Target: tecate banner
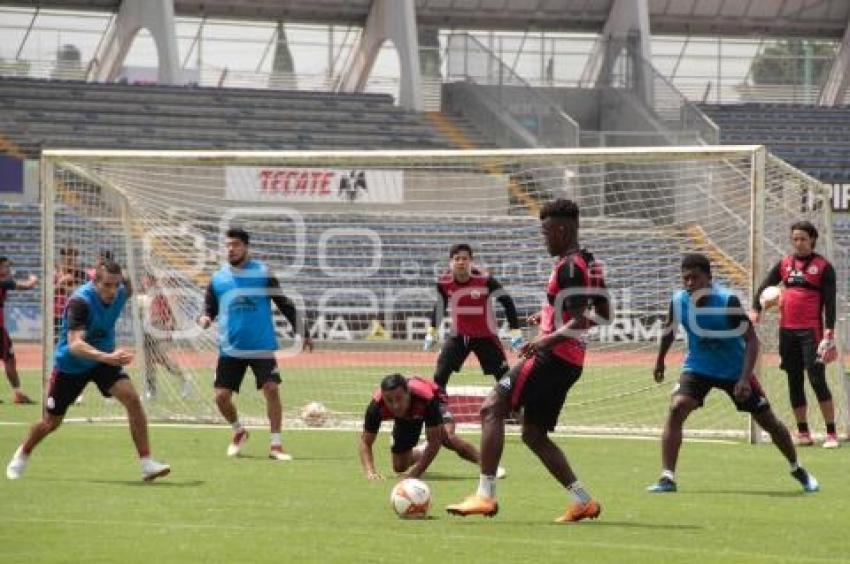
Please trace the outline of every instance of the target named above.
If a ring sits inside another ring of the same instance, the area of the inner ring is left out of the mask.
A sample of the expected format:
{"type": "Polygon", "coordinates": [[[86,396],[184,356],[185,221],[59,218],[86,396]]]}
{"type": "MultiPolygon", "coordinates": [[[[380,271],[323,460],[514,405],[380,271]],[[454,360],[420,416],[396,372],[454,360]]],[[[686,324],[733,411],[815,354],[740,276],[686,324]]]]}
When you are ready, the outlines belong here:
{"type": "Polygon", "coordinates": [[[403,202],[403,170],[351,170],[291,167],[255,167],[231,166],[226,168],[226,199],[236,201],[257,201],[281,203],[290,202],[329,203],[378,203],[397,204],[403,202]]]}

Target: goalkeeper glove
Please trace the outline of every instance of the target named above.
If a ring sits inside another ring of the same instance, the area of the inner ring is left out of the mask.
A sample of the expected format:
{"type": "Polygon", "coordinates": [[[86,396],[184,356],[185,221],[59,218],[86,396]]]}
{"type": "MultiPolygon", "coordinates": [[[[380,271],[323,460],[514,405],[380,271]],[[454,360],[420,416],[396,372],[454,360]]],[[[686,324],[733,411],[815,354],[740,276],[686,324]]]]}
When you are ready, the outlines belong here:
{"type": "Polygon", "coordinates": [[[512,329],[509,334],[510,338],[509,342],[512,350],[517,351],[525,344],[525,340],[523,335],[520,329],[512,329]]]}
{"type": "Polygon", "coordinates": [[[430,351],[433,347],[436,341],[437,337],[437,333],[435,327],[429,327],[426,334],[423,345],[423,351],[430,351]]]}
{"type": "Polygon", "coordinates": [[[832,330],[826,330],[817,350],[817,361],[823,364],[829,364],[837,359],[837,348],[833,339],[833,334],[832,330]]]}

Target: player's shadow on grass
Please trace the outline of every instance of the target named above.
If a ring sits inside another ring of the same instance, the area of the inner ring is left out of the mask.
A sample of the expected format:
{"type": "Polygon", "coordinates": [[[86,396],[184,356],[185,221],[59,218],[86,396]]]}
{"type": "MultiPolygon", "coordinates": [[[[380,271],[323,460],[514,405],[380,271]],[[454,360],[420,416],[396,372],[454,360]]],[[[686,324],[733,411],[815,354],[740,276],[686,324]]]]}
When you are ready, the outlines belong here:
{"type": "Polygon", "coordinates": [[[684,492],[679,492],[677,495],[739,495],[785,498],[800,497],[807,495],[801,491],[795,491],[785,490],[781,491],[763,490],[733,490],[729,489],[723,490],[718,490],[708,489],[706,490],[696,490],[684,492]]]}
{"type": "Polygon", "coordinates": [[[145,487],[158,488],[184,488],[199,487],[205,485],[207,481],[201,480],[191,480],[177,481],[164,479],[150,482],[146,482],[139,480],[87,480],[87,483],[126,486],[145,487]]]}
{"type": "MultiPolygon", "coordinates": [[[[604,520],[604,515],[601,519],[589,522],[585,521],[582,525],[586,523],[594,526],[626,528],[653,530],[675,530],[679,531],[702,530],[704,527],[698,525],[688,524],[672,524],[644,523],[629,521],[616,521],[604,520]]],[[[564,524],[553,523],[553,525],[564,526],[564,524]]]]}
{"type": "MultiPolygon", "coordinates": [[[[445,482],[454,481],[470,481],[470,475],[457,475],[451,474],[429,473],[425,473],[422,478],[425,481],[445,482]]],[[[397,478],[402,479],[399,475],[397,478]]]]}
{"type": "Polygon", "coordinates": [[[301,456],[297,454],[293,454],[293,460],[289,461],[273,461],[266,455],[241,454],[235,459],[255,462],[259,462],[282,465],[295,464],[299,462],[312,461],[350,461],[352,456],[301,456]]]}
{"type": "Polygon", "coordinates": [[[539,520],[515,520],[508,518],[501,520],[498,516],[494,519],[478,520],[470,520],[460,521],[460,518],[448,515],[446,519],[471,524],[481,523],[491,526],[508,526],[527,525],[530,527],[538,527],[545,524],[560,528],[569,527],[604,527],[651,530],[684,531],[698,531],[705,528],[701,526],[689,524],[671,524],[643,523],[631,521],[617,521],[605,520],[604,516],[598,520],[589,521],[591,520],[584,521],[578,524],[568,524],[549,522],[542,522],[539,520]]]}

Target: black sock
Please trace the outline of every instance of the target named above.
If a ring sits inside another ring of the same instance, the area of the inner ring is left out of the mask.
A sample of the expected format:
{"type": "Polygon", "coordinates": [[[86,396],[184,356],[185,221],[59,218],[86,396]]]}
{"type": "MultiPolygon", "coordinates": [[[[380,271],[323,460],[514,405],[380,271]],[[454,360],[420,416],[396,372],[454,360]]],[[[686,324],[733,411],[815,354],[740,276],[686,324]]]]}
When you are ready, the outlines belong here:
{"type": "Polygon", "coordinates": [[[806,422],[798,422],[797,424],[798,432],[802,434],[803,433],[808,433],[809,431],[808,423],[806,422]]]}
{"type": "Polygon", "coordinates": [[[830,422],[826,423],[826,430],[827,434],[835,434],[836,432],[836,427],[834,422],[828,423],[830,422]]]}
{"type": "Polygon", "coordinates": [[[790,474],[801,483],[805,484],[808,478],[808,475],[804,468],[800,466],[790,474]]]}

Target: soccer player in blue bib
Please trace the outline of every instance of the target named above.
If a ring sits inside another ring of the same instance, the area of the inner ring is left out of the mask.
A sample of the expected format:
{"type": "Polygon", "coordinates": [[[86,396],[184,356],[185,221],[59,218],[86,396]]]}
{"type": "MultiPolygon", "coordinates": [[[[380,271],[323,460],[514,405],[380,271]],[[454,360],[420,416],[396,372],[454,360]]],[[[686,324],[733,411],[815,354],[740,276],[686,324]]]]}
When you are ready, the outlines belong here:
{"type": "Polygon", "coordinates": [[[25,440],[15,453],[7,468],[7,478],[16,480],[22,476],[34,448],[48,435],[59,427],[68,408],[82,392],[88,382],[94,382],[105,397],[113,397],[125,407],[132,438],[140,457],[143,480],[149,481],[169,474],[170,466],[151,459],[146,417],[139,396],[123,368],[132,362],[134,355],[132,350],[116,347],[115,326],[131,293],[130,287],[123,277],[121,267],[113,262],[107,262],[97,268],[94,279],[78,288],[70,297],[62,315],[59,339],[56,349],[54,367],[49,383],[44,418],[32,426],[25,440]]]}
{"type": "Polygon", "coordinates": [[[789,431],[776,417],[754,373],[754,369],[759,352],[759,341],[752,325],[738,298],[729,289],[712,282],[710,262],[703,254],[689,254],[682,259],[681,268],[683,288],[672,297],[653,375],[657,383],[663,381],[666,355],[674,341],[676,325],[680,324],[686,332],[687,350],[679,381],[673,393],[669,412],[662,437],[662,473],[658,481],[646,489],[654,493],[676,492],[677,488],[674,474],[682,439],[683,425],[690,413],[703,405],[704,398],[714,387],[723,390],[732,400],[739,411],[750,413],[753,418],[770,436],[773,442],[789,463],[791,474],[807,492],[817,491],[819,487],[816,479],[798,464],[796,451],[789,431]]]}
{"type": "MultiPolygon", "coordinates": [[[[238,393],[247,368],[251,367],[258,388],[265,397],[271,432],[270,459],[282,461],[291,460],[291,455],[283,451],[281,440],[282,410],[279,388],[281,380],[275,356],[277,341],[273,322],[271,305],[272,301],[290,323],[297,336],[298,327],[295,304],[281,293],[279,282],[264,263],[249,257],[250,236],[244,229],[232,228],[226,232],[226,248],[228,264],[215,272],[206,290],[205,313],[198,322],[205,329],[217,318],[219,327],[219,354],[214,383],[216,403],[221,413],[232,427],[235,434],[227,450],[227,456],[237,456],[248,438],[248,432],[239,420],[236,408],[232,400],[233,392],[238,393]]],[[[304,331],[303,349],[312,349],[312,342],[304,331]]]]}

